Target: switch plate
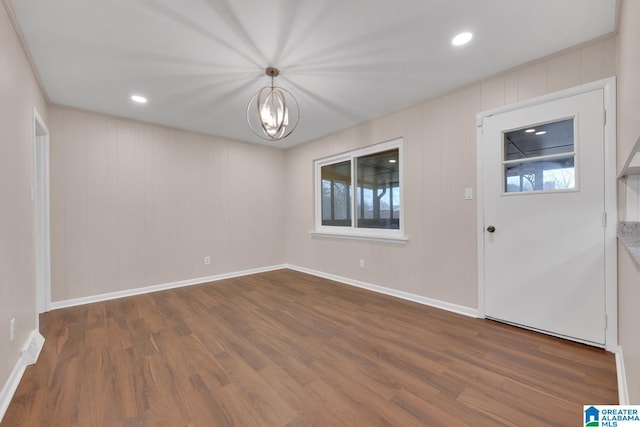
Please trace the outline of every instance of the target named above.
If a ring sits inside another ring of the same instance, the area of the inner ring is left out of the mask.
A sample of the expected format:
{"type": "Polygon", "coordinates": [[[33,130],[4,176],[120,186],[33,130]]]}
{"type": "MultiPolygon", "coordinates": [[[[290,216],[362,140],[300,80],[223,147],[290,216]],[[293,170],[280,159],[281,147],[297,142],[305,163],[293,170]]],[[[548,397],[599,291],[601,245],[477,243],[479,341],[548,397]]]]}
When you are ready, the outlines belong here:
{"type": "Polygon", "coordinates": [[[464,194],[465,198],[465,200],[472,200],[473,198],[473,188],[465,188],[464,194]]]}
{"type": "Polygon", "coordinates": [[[364,259],[360,259],[359,262],[359,267],[361,268],[365,268],[365,263],[364,259]]]}
{"type": "Polygon", "coordinates": [[[211,257],[209,256],[205,256],[204,259],[204,265],[210,265],[211,263],[211,257]]]}
{"type": "Polygon", "coordinates": [[[12,341],[15,339],[16,327],[16,322],[15,318],[12,318],[10,321],[10,331],[9,337],[11,342],[12,341]]]}

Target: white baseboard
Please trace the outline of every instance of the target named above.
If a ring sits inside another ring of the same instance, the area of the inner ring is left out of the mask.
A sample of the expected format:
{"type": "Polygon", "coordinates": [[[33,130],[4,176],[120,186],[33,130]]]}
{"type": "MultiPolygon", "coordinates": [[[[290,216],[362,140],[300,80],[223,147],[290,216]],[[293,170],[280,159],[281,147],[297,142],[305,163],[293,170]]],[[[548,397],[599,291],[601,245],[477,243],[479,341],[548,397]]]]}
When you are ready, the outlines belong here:
{"type": "Polygon", "coordinates": [[[197,278],[168,283],[113,292],[78,298],[52,302],[51,307],[52,310],[93,303],[131,296],[143,294],[176,288],[195,285],[254,274],[282,269],[287,267],[284,265],[271,266],[240,271],[211,276],[197,278]]]}
{"type": "Polygon", "coordinates": [[[37,329],[32,331],[21,353],[21,355],[7,381],[0,392],[0,421],[2,420],[17,389],[27,366],[34,364],[36,362],[44,343],[44,339],[37,329]]]}
{"type": "Polygon", "coordinates": [[[477,309],[446,302],[413,294],[360,281],[318,271],[293,265],[286,265],[286,268],[324,278],[346,284],[399,298],[455,313],[471,317],[481,317],[477,309]]]}
{"type": "Polygon", "coordinates": [[[0,392],[0,421],[2,420],[10,403],[12,398],[16,391],[20,381],[26,368],[26,367],[20,358],[14,368],[7,381],[4,386],[0,392]]]}
{"type": "Polygon", "coordinates": [[[618,346],[617,350],[615,353],[616,366],[617,376],[618,389],[619,403],[621,405],[629,405],[629,399],[624,362],[622,347],[618,346]]]}
{"type": "Polygon", "coordinates": [[[254,274],[287,268],[320,277],[384,294],[415,302],[471,317],[481,317],[477,309],[450,303],[368,283],[331,274],[293,265],[283,264],[216,275],[138,288],[54,302],[50,303],[52,310],[87,304],[154,292],[176,288],[195,285],[254,274]]]}
{"type": "Polygon", "coordinates": [[[471,317],[481,317],[477,309],[450,303],[401,291],[335,275],[289,264],[271,266],[191,279],[180,281],[102,294],[54,302],[50,303],[52,310],[93,303],[176,288],[195,285],[254,274],[288,268],[294,270],[346,284],[407,300],[471,317]]]}

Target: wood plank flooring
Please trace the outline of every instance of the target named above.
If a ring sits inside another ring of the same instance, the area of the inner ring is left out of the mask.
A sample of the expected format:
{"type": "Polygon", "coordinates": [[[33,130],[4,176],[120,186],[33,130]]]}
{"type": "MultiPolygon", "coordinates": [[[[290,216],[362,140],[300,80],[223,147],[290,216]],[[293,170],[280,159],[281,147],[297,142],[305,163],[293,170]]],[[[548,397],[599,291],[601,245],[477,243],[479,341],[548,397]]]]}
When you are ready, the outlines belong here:
{"type": "Polygon", "coordinates": [[[41,316],[41,327],[46,342],[37,364],[28,368],[2,422],[1,426],[412,426],[582,425],[582,404],[617,404],[617,390],[614,355],[604,351],[486,320],[469,318],[288,270],[277,271],[54,311],[41,316]]]}

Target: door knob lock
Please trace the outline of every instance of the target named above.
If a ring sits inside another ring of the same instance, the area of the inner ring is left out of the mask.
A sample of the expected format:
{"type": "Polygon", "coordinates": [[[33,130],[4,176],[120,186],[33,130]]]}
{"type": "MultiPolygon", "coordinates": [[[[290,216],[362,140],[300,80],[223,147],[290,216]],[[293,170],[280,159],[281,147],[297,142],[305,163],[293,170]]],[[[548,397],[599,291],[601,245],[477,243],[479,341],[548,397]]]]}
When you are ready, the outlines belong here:
{"type": "Polygon", "coordinates": [[[494,226],[490,225],[491,226],[488,226],[486,230],[488,231],[486,232],[492,233],[496,231],[494,230],[496,230],[494,226]]]}

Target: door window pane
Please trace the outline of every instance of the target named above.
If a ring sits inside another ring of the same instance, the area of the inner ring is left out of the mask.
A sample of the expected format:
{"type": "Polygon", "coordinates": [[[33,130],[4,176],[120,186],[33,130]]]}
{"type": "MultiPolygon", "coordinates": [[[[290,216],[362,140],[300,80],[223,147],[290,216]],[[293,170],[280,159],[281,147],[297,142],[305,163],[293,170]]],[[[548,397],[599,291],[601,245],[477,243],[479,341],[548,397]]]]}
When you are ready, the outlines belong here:
{"type": "Polygon", "coordinates": [[[518,130],[511,131],[504,134],[505,154],[505,161],[534,158],[544,156],[574,152],[573,118],[557,122],[536,126],[523,128],[518,130]]]}
{"type": "Polygon", "coordinates": [[[547,190],[563,190],[575,188],[575,177],[574,158],[572,156],[568,158],[549,160],[545,160],[523,163],[510,164],[505,166],[506,184],[506,192],[521,192],[547,190]]]}
{"type": "Polygon", "coordinates": [[[514,130],[504,134],[504,157],[503,162],[506,193],[539,191],[566,190],[576,188],[574,129],[574,120],[572,118],[556,122],[514,130]]]}

